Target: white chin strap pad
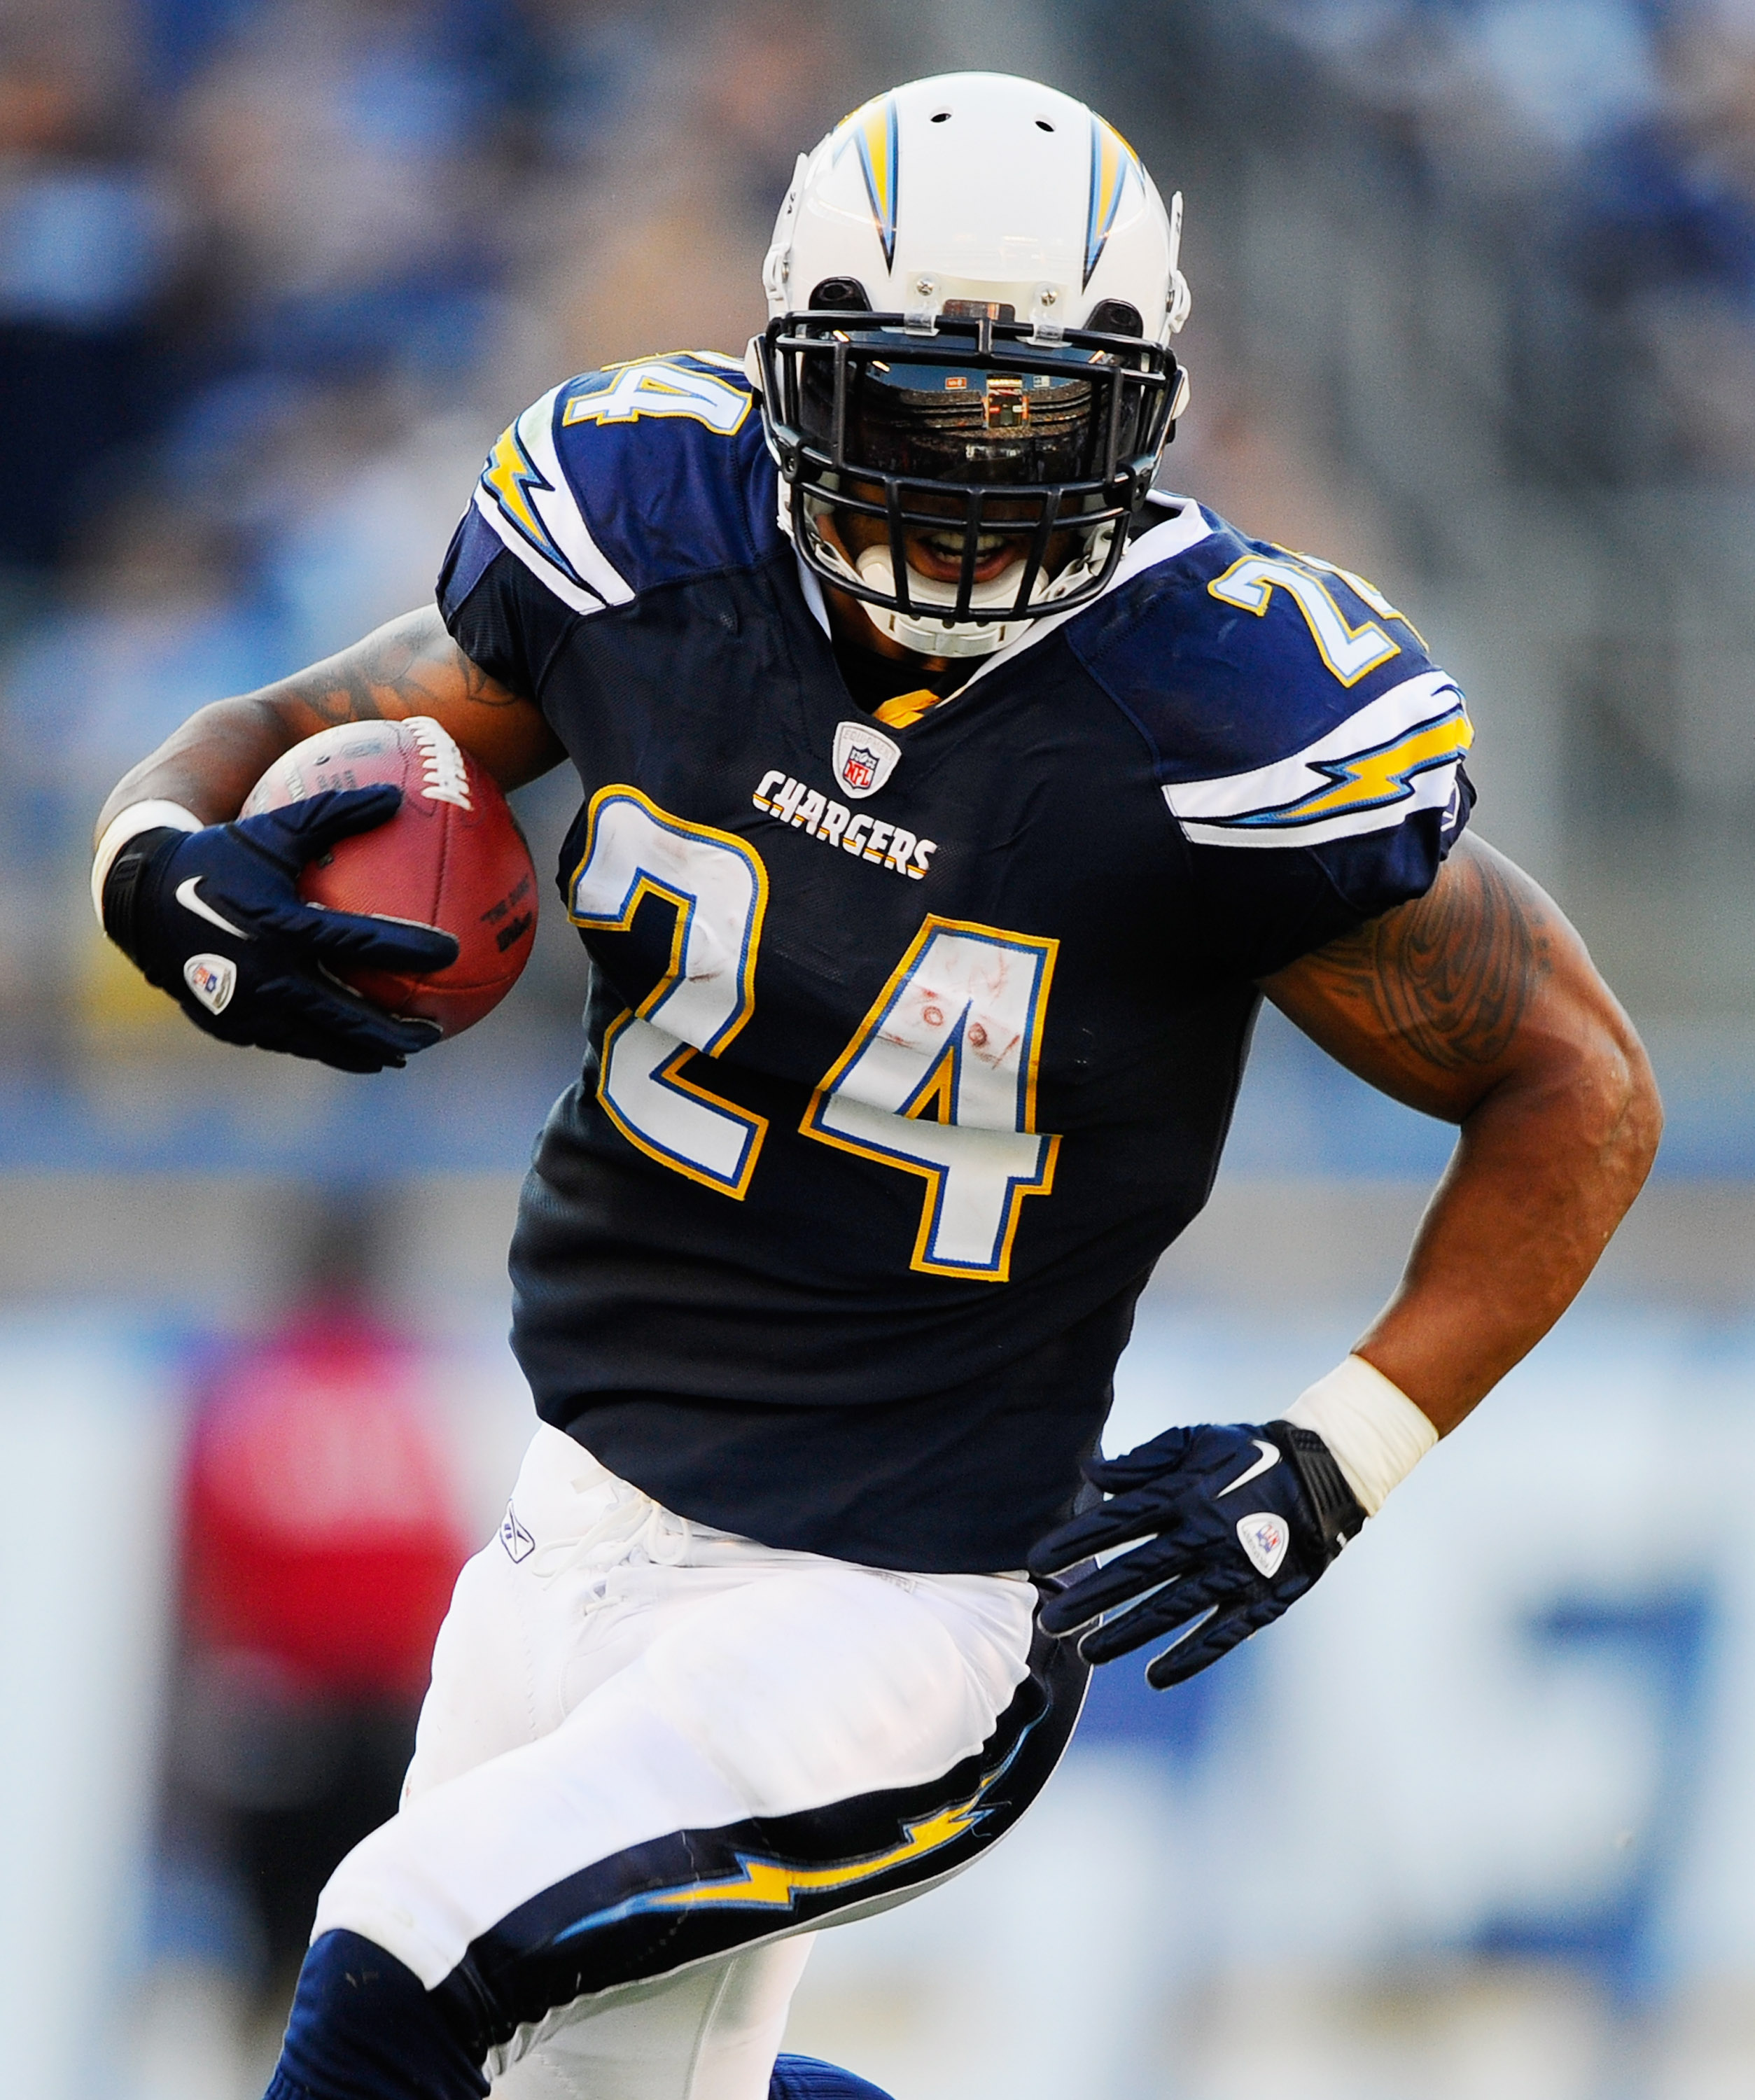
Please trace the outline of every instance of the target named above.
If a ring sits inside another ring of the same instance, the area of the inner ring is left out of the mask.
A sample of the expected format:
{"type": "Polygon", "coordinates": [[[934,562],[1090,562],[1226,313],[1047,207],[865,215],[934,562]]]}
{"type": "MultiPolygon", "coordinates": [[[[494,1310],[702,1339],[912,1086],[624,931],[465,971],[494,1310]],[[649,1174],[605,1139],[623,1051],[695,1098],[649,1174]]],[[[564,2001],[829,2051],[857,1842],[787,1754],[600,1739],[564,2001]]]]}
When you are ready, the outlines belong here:
{"type": "MultiPolygon", "coordinates": [[[[909,649],[929,656],[963,658],[989,655],[1023,636],[1030,623],[1026,620],[990,624],[908,614],[862,600],[863,610],[881,633],[909,649]]],[[[1009,565],[1003,575],[972,587],[970,603],[976,607],[1009,606],[1016,598],[1021,561],[1009,565]]],[[[870,587],[894,594],[894,572],[889,549],[874,546],[860,554],[855,564],[858,578],[870,587]]],[[[908,571],[909,595],[917,607],[955,604],[956,586],[922,576],[911,567],[908,571]]],[[[1046,581],[1039,575],[1031,596],[1033,603],[1043,595],[1046,581]]]]}
{"type": "MultiPolygon", "coordinates": [[[[1036,617],[1100,569],[1107,556],[1113,527],[1106,525],[1096,532],[1078,556],[1051,580],[1039,575],[1030,596],[1033,615],[989,623],[934,618],[919,611],[910,614],[862,598],[861,607],[878,630],[902,646],[924,655],[953,659],[989,655],[1023,637],[1036,617]]],[[[869,547],[851,565],[838,546],[812,530],[814,556],[850,580],[894,596],[894,572],[888,547],[869,547]]],[[[972,588],[971,606],[980,608],[1008,607],[1016,600],[1019,562],[1014,562],[1000,576],[972,588]]],[[[917,607],[955,605],[957,587],[921,575],[911,567],[908,571],[910,597],[917,607]]],[[[780,514],[783,527],[791,536],[792,524],[783,489],[780,514]]]]}

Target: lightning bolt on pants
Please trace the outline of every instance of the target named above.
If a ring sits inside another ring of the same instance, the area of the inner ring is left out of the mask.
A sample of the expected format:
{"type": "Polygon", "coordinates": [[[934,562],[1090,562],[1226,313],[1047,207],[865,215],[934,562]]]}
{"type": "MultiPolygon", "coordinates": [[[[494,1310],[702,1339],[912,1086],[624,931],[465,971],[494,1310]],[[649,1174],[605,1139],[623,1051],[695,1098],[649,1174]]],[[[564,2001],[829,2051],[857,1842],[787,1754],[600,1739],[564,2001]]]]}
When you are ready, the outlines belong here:
{"type": "Polygon", "coordinates": [[[897,1574],[764,1546],[672,1516],[552,1427],[540,1428],[526,1458],[500,1535],[465,1567],[442,1632],[400,1812],[345,1860],[322,1896],[272,2100],[422,2100],[494,2093],[503,2100],[762,2100],[812,1929],[889,1907],[959,1871],[1012,1826],[1047,1780],[1071,1733],[1087,1674],[1070,1649],[1035,1635],[1034,1588],[1014,1577],[897,1574]]]}

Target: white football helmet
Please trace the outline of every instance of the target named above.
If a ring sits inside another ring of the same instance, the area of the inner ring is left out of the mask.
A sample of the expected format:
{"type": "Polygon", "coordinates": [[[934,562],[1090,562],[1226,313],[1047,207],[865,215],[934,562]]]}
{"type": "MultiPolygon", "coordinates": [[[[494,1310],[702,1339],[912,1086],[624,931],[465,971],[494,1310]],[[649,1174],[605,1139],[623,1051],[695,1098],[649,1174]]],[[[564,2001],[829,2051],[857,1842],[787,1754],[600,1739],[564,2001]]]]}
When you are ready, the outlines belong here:
{"type": "Polygon", "coordinates": [[[798,163],[763,270],[770,320],[748,358],[781,481],[780,522],[813,571],[860,599],[879,629],[911,650],[943,658],[986,654],[1018,638],[1028,620],[1086,602],[1108,582],[1187,395],[1186,377],[1168,346],[1188,314],[1189,292],[1178,267],[1181,196],[1166,212],[1144,168],[1118,132],[1082,104],[1047,86],[1006,75],[962,73],[906,84],[858,108],[798,163]],[[904,534],[934,532],[957,582],[924,576],[905,560],[904,534]],[[1013,554],[999,573],[977,582],[1004,545],[1013,554]]]}

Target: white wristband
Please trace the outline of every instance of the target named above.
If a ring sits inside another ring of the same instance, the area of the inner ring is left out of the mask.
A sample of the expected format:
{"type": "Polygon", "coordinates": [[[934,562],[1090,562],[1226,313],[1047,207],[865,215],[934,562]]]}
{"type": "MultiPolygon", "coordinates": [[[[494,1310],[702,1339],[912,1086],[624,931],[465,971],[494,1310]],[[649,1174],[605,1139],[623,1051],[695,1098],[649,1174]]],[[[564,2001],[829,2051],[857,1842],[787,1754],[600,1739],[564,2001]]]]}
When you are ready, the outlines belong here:
{"type": "Polygon", "coordinates": [[[205,828],[202,820],[182,806],[166,801],[145,801],[125,809],[107,827],[97,847],[91,876],[91,898],[100,928],[103,924],[103,894],[104,885],[115,858],[129,840],[148,830],[165,827],[190,832],[205,828]]]}
{"type": "Polygon", "coordinates": [[[1394,1383],[1362,1358],[1354,1355],[1307,1390],[1285,1413],[1285,1420],[1321,1434],[1367,1516],[1375,1516],[1387,1496],[1438,1440],[1432,1422],[1394,1383]]]}

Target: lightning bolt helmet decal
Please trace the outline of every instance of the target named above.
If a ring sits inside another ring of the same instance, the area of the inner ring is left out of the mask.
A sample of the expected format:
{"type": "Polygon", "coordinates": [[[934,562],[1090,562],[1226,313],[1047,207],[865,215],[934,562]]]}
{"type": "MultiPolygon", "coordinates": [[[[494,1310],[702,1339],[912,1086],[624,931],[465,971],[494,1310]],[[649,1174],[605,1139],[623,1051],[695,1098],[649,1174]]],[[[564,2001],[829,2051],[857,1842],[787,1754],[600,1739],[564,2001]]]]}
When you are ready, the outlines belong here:
{"type": "Polygon", "coordinates": [[[1086,242],[1082,286],[1087,288],[1115,223],[1130,167],[1136,165],[1131,149],[1110,125],[1094,113],[1091,117],[1091,155],[1086,242]]]}
{"type": "Polygon", "coordinates": [[[886,271],[893,267],[897,236],[899,144],[897,111],[893,95],[875,99],[844,120],[833,154],[837,161],[850,143],[856,146],[874,223],[884,250],[886,271]]]}

